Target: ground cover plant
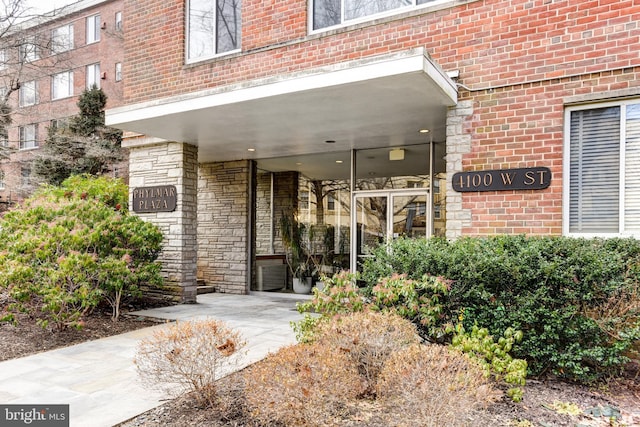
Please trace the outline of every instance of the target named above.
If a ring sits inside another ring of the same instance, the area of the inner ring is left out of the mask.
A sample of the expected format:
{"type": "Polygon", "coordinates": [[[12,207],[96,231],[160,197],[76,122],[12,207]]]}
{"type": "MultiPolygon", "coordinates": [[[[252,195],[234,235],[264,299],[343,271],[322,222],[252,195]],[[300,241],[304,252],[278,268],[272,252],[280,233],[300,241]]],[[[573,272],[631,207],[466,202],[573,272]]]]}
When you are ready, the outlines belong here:
{"type": "Polygon", "coordinates": [[[155,261],[161,249],[162,235],[157,227],[127,212],[127,188],[121,181],[103,177],[73,176],[63,182],[61,186],[44,186],[23,204],[7,213],[0,222],[0,286],[6,299],[1,316],[4,321],[15,322],[17,312],[26,312],[37,319],[41,326],[60,331],[68,327],[82,327],[84,317],[101,304],[110,305],[113,319],[118,320],[122,304],[140,295],[140,286],[150,284],[161,285],[160,264],[155,261]]]}

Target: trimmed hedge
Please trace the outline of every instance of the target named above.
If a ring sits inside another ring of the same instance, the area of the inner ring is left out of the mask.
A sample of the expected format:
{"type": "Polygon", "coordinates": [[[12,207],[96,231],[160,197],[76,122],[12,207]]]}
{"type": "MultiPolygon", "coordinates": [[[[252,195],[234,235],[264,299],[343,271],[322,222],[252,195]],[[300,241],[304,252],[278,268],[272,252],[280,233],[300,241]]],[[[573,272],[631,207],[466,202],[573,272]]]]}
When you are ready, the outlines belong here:
{"type": "Polygon", "coordinates": [[[528,237],[516,235],[479,238],[466,237],[452,242],[441,239],[398,239],[388,247],[378,247],[364,265],[362,278],[370,291],[382,278],[397,274],[406,274],[415,280],[426,274],[444,277],[452,281],[450,293],[445,301],[442,322],[452,321],[460,315],[469,331],[474,325],[488,328],[491,334],[500,336],[510,327],[524,331],[524,340],[513,349],[514,356],[528,360],[530,374],[539,375],[551,372],[565,378],[587,382],[619,372],[628,360],[625,354],[640,336],[639,288],[640,268],[640,241],[633,239],[585,239],[561,237],[528,237]]]}

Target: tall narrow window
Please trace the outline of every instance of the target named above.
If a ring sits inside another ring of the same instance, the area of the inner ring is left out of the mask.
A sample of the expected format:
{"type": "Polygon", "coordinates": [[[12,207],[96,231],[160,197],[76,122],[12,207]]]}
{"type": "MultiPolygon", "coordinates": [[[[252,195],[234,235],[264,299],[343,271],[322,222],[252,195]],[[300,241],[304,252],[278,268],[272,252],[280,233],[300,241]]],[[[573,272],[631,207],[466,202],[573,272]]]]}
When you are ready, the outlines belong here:
{"type": "Polygon", "coordinates": [[[115,81],[121,81],[122,79],[122,63],[116,63],[115,66],[115,81]]]}
{"type": "Polygon", "coordinates": [[[58,73],[52,77],[52,99],[54,100],[68,97],[73,95],[73,72],[69,71],[58,73]]]}
{"type": "Polygon", "coordinates": [[[73,25],[69,24],[52,30],[51,45],[51,51],[53,54],[57,54],[68,51],[73,49],[74,43],[74,34],[73,25]]]}
{"type": "Polygon", "coordinates": [[[568,212],[565,232],[579,234],[607,235],[636,234],[640,233],[640,103],[629,102],[606,105],[600,108],[574,109],[568,111],[569,133],[567,139],[568,157],[565,163],[568,174],[568,195],[565,208],[568,212]]]}
{"type": "Polygon", "coordinates": [[[5,175],[4,171],[0,170],[0,189],[4,190],[5,188],[5,175]]]}
{"type": "Polygon", "coordinates": [[[20,126],[19,129],[19,146],[20,150],[36,148],[38,147],[37,136],[37,124],[28,124],[30,125],[20,126]]]}
{"type": "Polygon", "coordinates": [[[100,40],[100,25],[101,27],[100,15],[94,15],[86,18],[86,44],[97,42],[100,40]]]}
{"type": "Polygon", "coordinates": [[[122,12],[119,11],[115,13],[115,29],[118,31],[122,31],[122,12]]]}
{"type": "Polygon", "coordinates": [[[2,49],[0,49],[0,70],[2,70],[6,68],[7,66],[7,59],[8,61],[6,50],[2,49]]]}
{"type": "Polygon", "coordinates": [[[187,60],[192,61],[208,58],[223,53],[239,49],[240,45],[241,23],[241,0],[188,0],[188,45],[187,60]]]}
{"type": "Polygon", "coordinates": [[[38,100],[37,91],[37,86],[38,86],[36,81],[30,81],[21,83],[19,91],[19,106],[22,107],[29,106],[37,104],[38,100]]]}
{"type": "Polygon", "coordinates": [[[90,90],[94,84],[98,88],[100,88],[100,63],[92,64],[86,67],[86,88],[90,90]]]}
{"type": "Polygon", "coordinates": [[[32,39],[31,41],[25,42],[20,45],[19,49],[20,61],[23,62],[31,62],[35,61],[39,59],[39,50],[35,40],[32,39]]]}
{"type": "Polygon", "coordinates": [[[26,187],[30,185],[31,183],[31,167],[29,166],[24,166],[22,167],[21,168],[21,185],[22,187],[26,187]]]}

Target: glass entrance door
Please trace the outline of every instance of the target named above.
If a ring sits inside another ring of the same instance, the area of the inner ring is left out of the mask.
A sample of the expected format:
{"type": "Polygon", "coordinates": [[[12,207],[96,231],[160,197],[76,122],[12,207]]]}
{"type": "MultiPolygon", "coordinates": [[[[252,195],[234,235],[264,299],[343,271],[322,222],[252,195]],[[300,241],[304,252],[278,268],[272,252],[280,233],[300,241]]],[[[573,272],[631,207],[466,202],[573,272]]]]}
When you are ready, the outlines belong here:
{"type": "Polygon", "coordinates": [[[362,262],[369,257],[374,249],[389,242],[393,239],[400,237],[416,238],[430,236],[432,232],[431,227],[431,208],[428,190],[421,190],[411,190],[356,193],[353,198],[354,214],[352,218],[352,230],[355,230],[355,251],[352,251],[352,269],[360,270],[362,262]]]}

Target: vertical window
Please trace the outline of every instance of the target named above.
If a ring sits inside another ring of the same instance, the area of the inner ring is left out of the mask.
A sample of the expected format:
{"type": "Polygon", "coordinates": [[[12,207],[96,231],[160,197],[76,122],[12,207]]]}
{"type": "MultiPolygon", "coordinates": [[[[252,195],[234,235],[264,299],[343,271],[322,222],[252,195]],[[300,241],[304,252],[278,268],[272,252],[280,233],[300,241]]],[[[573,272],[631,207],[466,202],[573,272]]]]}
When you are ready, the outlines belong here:
{"type": "Polygon", "coordinates": [[[7,127],[3,127],[1,128],[0,129],[0,147],[8,147],[9,143],[8,142],[8,132],[6,128],[7,127]]]}
{"type": "Polygon", "coordinates": [[[21,150],[34,148],[38,148],[37,135],[37,125],[33,124],[22,126],[19,127],[19,147],[21,150]]]}
{"type": "Polygon", "coordinates": [[[5,189],[5,175],[4,171],[0,170],[0,189],[5,189]]]}
{"type": "Polygon", "coordinates": [[[94,84],[98,88],[100,88],[100,63],[92,64],[86,67],[86,88],[90,90],[94,84]]]}
{"type": "Polygon", "coordinates": [[[73,72],[69,71],[58,73],[52,77],[52,100],[58,99],[65,98],[73,95],[73,72]]]}
{"type": "Polygon", "coordinates": [[[235,50],[240,48],[241,20],[241,0],[188,0],[188,43],[187,56],[190,61],[207,58],[219,54],[235,50]]]}
{"type": "Polygon", "coordinates": [[[451,0],[312,0],[312,28],[315,30],[343,24],[347,24],[351,21],[357,20],[361,21],[370,17],[374,17],[381,14],[395,12],[401,12],[406,9],[424,4],[435,2],[443,3],[451,0]]]}
{"type": "Polygon", "coordinates": [[[2,70],[6,68],[7,66],[7,62],[8,58],[7,57],[6,50],[2,49],[0,49],[0,70],[2,70]]]}
{"type": "Polygon", "coordinates": [[[19,48],[20,62],[31,62],[35,61],[39,59],[39,55],[37,46],[34,40],[29,42],[26,42],[21,44],[19,48]]]}
{"type": "Polygon", "coordinates": [[[333,195],[334,194],[328,194],[327,197],[327,210],[330,211],[334,211],[335,209],[335,203],[336,201],[333,195]]]}
{"type": "Polygon", "coordinates": [[[115,66],[115,81],[121,81],[122,79],[122,64],[120,63],[116,63],[115,66]]]}
{"type": "Polygon", "coordinates": [[[565,211],[568,211],[565,232],[579,234],[608,235],[617,234],[636,234],[640,232],[640,103],[627,102],[607,105],[600,108],[581,109],[577,108],[568,111],[568,155],[565,161],[565,170],[569,171],[565,184],[568,195],[565,200],[565,211]]]}
{"type": "Polygon", "coordinates": [[[122,12],[119,11],[115,13],[115,29],[118,31],[122,31],[122,12]]]}
{"type": "Polygon", "coordinates": [[[19,106],[22,107],[27,106],[34,105],[38,102],[37,89],[37,81],[30,81],[28,82],[21,83],[19,91],[19,106]]]}
{"type": "Polygon", "coordinates": [[[86,44],[97,42],[100,40],[100,25],[101,27],[100,15],[95,15],[86,18],[86,44]]]}
{"type": "Polygon", "coordinates": [[[28,166],[23,166],[21,169],[21,186],[24,187],[29,186],[31,183],[31,168],[28,166]]]}
{"type": "Polygon", "coordinates": [[[73,49],[74,43],[74,34],[73,25],[69,24],[52,30],[51,45],[51,50],[53,54],[57,54],[68,51],[73,49]]]}
{"type": "Polygon", "coordinates": [[[307,190],[300,190],[299,195],[299,205],[298,205],[300,210],[308,210],[309,208],[309,201],[310,203],[309,196],[309,191],[307,190]]]}

